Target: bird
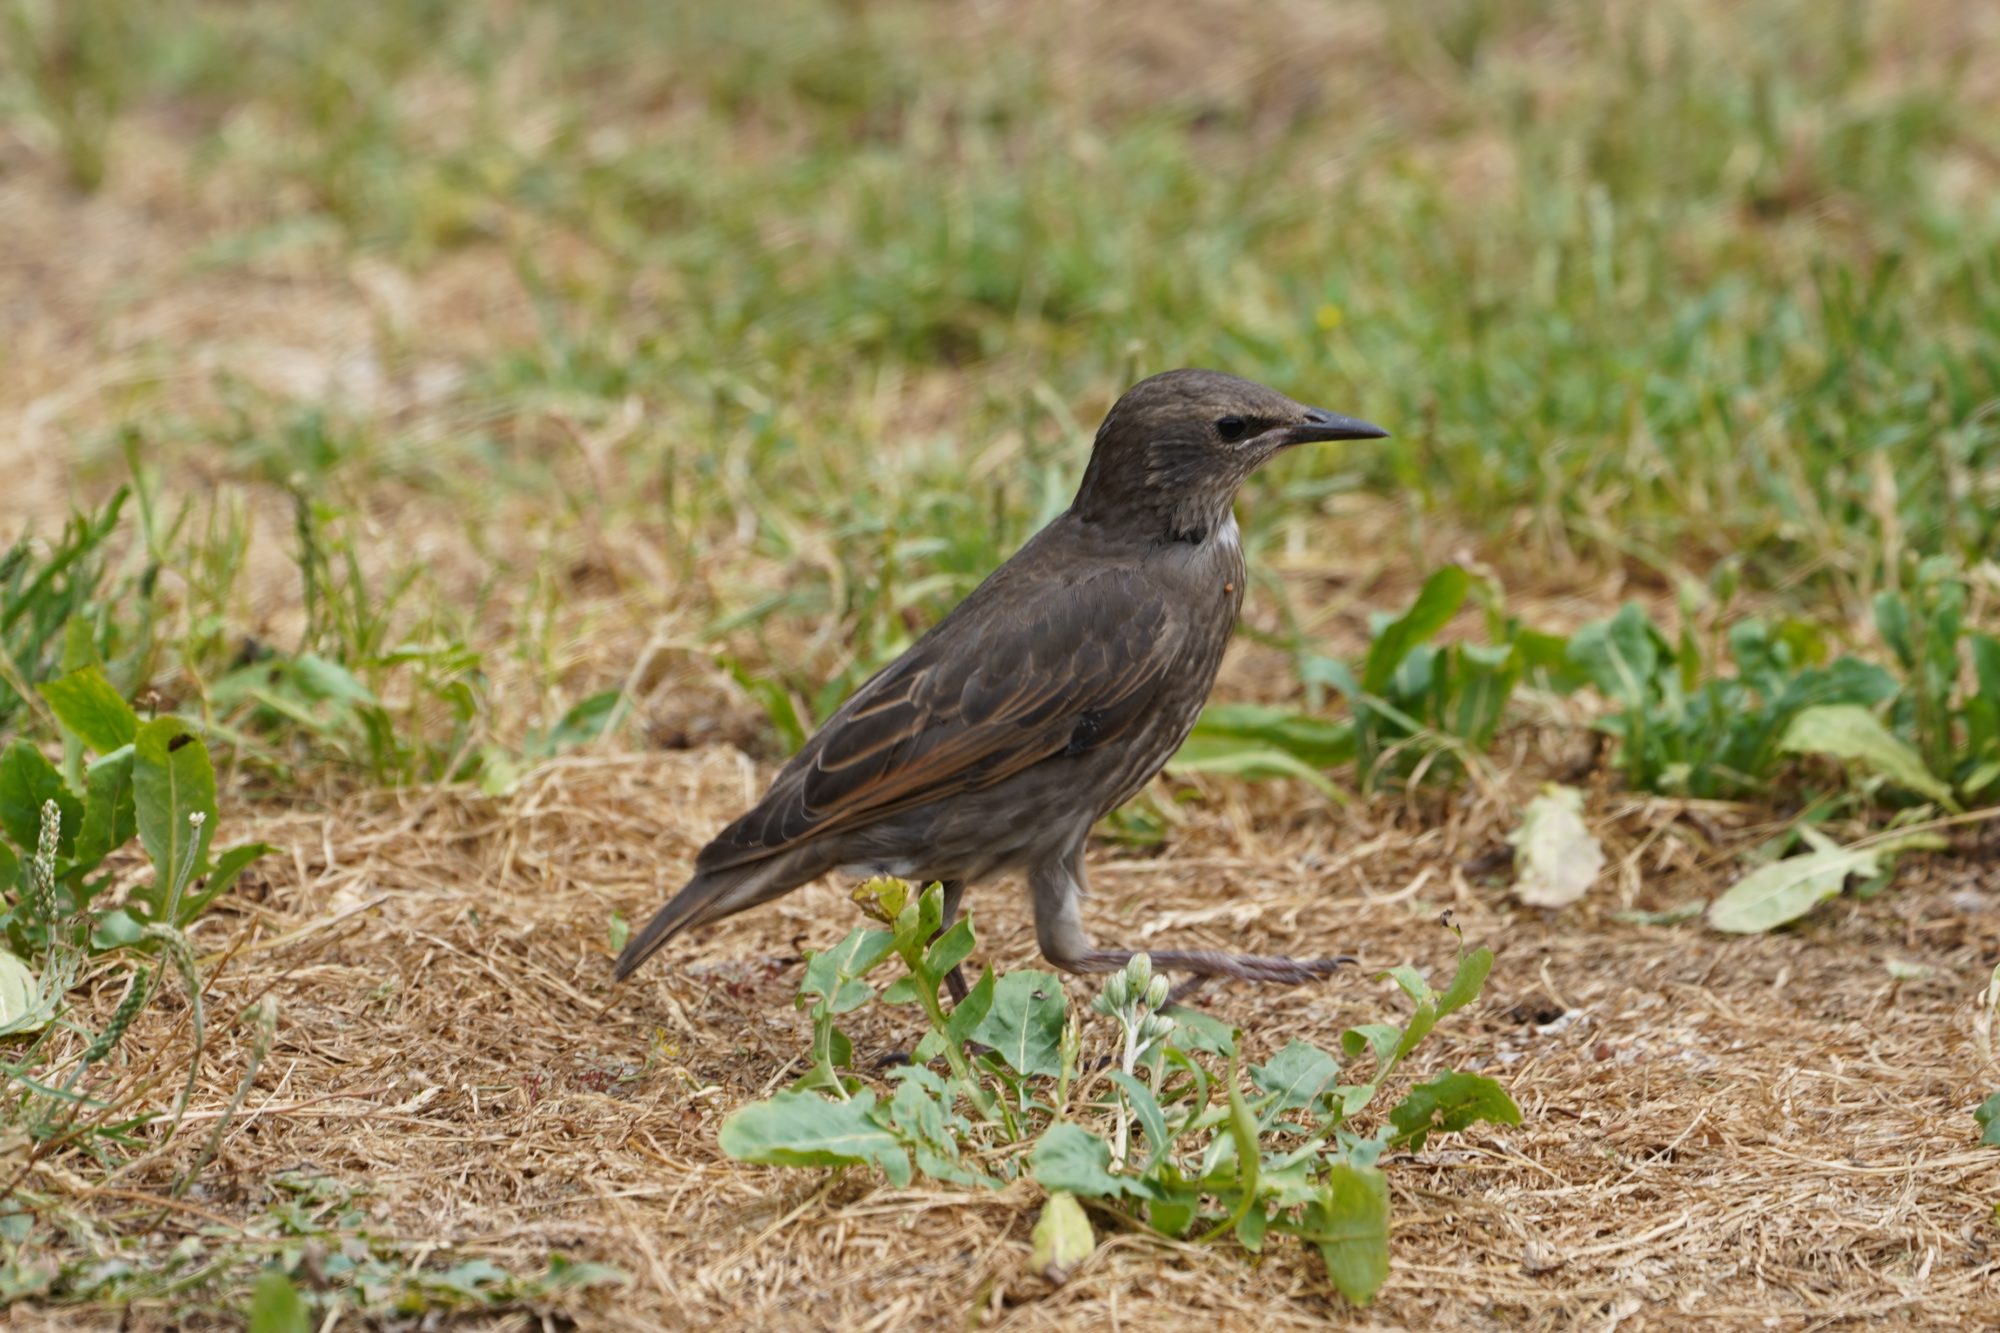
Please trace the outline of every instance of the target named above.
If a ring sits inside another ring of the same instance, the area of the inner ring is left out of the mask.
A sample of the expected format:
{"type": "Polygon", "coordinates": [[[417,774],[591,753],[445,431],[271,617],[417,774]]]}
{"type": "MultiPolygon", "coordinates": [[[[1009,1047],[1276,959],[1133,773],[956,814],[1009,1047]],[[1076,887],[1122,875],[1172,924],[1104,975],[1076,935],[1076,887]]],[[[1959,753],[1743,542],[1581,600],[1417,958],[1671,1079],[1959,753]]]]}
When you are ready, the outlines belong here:
{"type": "MultiPolygon", "coordinates": [[[[1041,956],[1073,975],[1123,969],[1134,951],[1093,945],[1082,923],[1087,838],[1095,823],[1139,792],[1181,747],[1206,702],[1244,600],[1247,570],[1233,504],[1240,485],[1261,465],[1299,444],[1387,438],[1380,426],[1303,404],[1253,381],[1220,371],[1186,368],[1156,374],[1128,388],[1102,421],[1073,501],[903,653],[859,687],[780,770],[761,799],[705,845],[686,884],[627,942],[613,968],[620,982],[681,931],[743,912],[836,871],[942,885],[942,930],[955,923],[967,887],[1007,874],[1025,875],[1041,956]]],[[[1203,950],[1154,950],[1149,958],[1158,970],[1292,985],[1324,978],[1346,958],[1298,959],[1203,950]]],[[[953,996],[966,994],[957,968],[947,978],[953,996]]]]}

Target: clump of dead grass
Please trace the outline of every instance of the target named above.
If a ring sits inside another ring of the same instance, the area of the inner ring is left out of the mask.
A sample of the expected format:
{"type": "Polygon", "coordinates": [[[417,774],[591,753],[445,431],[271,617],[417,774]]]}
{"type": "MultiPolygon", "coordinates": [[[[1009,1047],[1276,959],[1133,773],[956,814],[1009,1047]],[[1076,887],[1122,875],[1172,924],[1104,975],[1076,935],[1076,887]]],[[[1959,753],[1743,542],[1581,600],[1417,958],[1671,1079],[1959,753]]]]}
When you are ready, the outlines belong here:
{"type": "MultiPolygon", "coordinates": [[[[413,1252],[481,1256],[534,1272],[552,1251],[619,1265],[633,1284],[554,1300],[549,1307],[597,1326],[884,1327],[969,1319],[1019,1326],[1347,1323],[1412,1327],[1670,1325],[1685,1319],[1808,1327],[1879,1318],[1968,1328],[2000,1317],[1991,1241],[2000,1156],[1975,1148],[1968,1111],[1990,1079],[1969,1039],[1977,989],[2000,945],[1985,891],[1955,881],[1948,861],[1907,871],[1894,892],[1867,904],[1841,900],[1794,933],[1746,940],[1616,924],[1608,915],[1628,898],[1656,907],[1714,891],[1722,855],[1747,837],[1711,812],[1696,827],[1659,803],[1600,798],[1591,810],[1625,874],[1559,918],[1516,910],[1496,877],[1481,873],[1527,786],[1511,778],[1483,793],[1443,798],[1419,820],[1387,800],[1341,813],[1298,795],[1242,817],[1227,800],[1193,804],[1159,854],[1095,853],[1090,917],[1106,936],[1297,952],[1356,951],[1365,967],[1310,990],[1235,988],[1207,997],[1263,1054],[1296,1037],[1336,1046],[1339,1029],[1381,1013],[1372,965],[1446,963],[1442,910],[1499,957],[1485,1000],[1425,1049],[1423,1063],[1495,1073],[1523,1106],[1519,1129],[1484,1128],[1396,1164],[1396,1266],[1374,1311],[1346,1311],[1313,1264],[1114,1235],[1067,1285],[1053,1291],[1027,1271],[1032,1185],[988,1196],[927,1184],[891,1191],[864,1172],[824,1175],[747,1168],[721,1157],[714,1138],[720,1116],[796,1074],[809,1020],[790,1005],[802,949],[828,944],[851,924],[841,885],[819,884],[695,937],[622,992],[608,987],[610,913],[637,918],[672,888],[703,837],[755,791],[760,773],[737,751],[715,748],[673,754],[576,757],[544,766],[503,802],[455,790],[358,796],[326,812],[265,815],[254,832],[286,849],[201,929],[206,949],[234,954],[210,986],[219,1011],[284,996],[266,1070],[185,1201],[167,1197],[203,1137],[189,1134],[108,1186],[57,1162],[37,1183],[92,1226],[68,1245],[221,1246],[262,1217],[281,1173],[329,1177],[360,1191],[372,1228],[413,1252]],[[1882,967],[1891,958],[1933,969],[1899,982],[1882,967]]],[[[1032,960],[1031,920],[1016,892],[995,886],[974,896],[986,957],[1003,968],[1032,960]]],[[[213,1037],[189,1121],[216,1120],[233,1098],[255,1034],[236,1025],[213,1037]]],[[[915,1035],[875,1012],[853,1034],[861,1061],[906,1048],[915,1035]]],[[[170,1318],[172,1301],[137,1306],[142,1322],[170,1318]]]]}

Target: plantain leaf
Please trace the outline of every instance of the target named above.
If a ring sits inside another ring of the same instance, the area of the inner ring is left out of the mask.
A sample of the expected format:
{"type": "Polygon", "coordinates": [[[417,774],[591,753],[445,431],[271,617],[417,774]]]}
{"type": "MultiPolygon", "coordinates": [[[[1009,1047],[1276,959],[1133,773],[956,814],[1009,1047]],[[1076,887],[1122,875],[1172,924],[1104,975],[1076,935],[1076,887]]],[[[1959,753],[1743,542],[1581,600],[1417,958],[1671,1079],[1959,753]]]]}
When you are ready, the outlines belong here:
{"type": "Polygon", "coordinates": [[[865,1088],[846,1101],[835,1101],[808,1091],[782,1091],[769,1099],[744,1105],[725,1119],[718,1134],[721,1147],[733,1159],[760,1164],[801,1167],[873,1164],[881,1168],[894,1186],[906,1186],[913,1177],[909,1157],[895,1135],[874,1119],[876,1093],[865,1088]]]}
{"type": "Polygon", "coordinates": [[[164,912],[183,867],[189,867],[189,881],[208,869],[207,854],[217,823],[215,778],[206,748],[188,723],[168,715],[141,726],[134,741],[135,760],[132,778],[139,836],[153,862],[156,880],[145,896],[155,920],[164,912]],[[204,816],[198,827],[190,822],[190,814],[204,816]]]}
{"type": "Polygon", "coordinates": [[[37,687],[61,725],[98,755],[107,754],[133,741],[139,725],[136,713],[98,667],[92,664],[37,687]]]}
{"type": "Polygon", "coordinates": [[[1387,1279],[1389,1263],[1388,1240],[1389,1211],[1385,1177],[1378,1168],[1341,1162],[1328,1168],[1319,1198],[1307,1206],[1298,1230],[1302,1237],[1317,1245],[1334,1285],[1344,1298],[1357,1305],[1367,1305],[1387,1279]]]}
{"type": "Polygon", "coordinates": [[[1890,732],[1872,711],[1858,704],[1825,704],[1804,709],[1791,719],[1779,747],[1791,753],[1819,753],[1858,763],[1902,787],[1925,796],[1954,811],[1960,809],[1949,786],[1930,772],[1914,749],[1890,732]]]}
{"type": "Polygon", "coordinates": [[[971,1040],[991,1048],[1011,1069],[1024,1076],[1058,1076],[1061,1071],[1060,1045],[1066,1013],[1066,998],[1060,981],[1054,975],[1035,970],[1025,970],[998,977],[990,1008],[971,1033],[971,1040]]]}
{"type": "Polygon", "coordinates": [[[1874,875],[1880,864],[1877,852],[1830,847],[1768,864],[1741,878],[1711,904],[1707,915],[1711,926],[1727,933],[1762,933],[1802,917],[1819,903],[1838,894],[1849,875],[1874,875]]]}
{"type": "Polygon", "coordinates": [[[1395,673],[1412,650],[1435,635],[1456,615],[1469,593],[1472,578],[1461,568],[1448,565],[1436,571],[1426,580],[1409,610],[1383,627],[1374,638],[1366,658],[1361,681],[1362,690],[1371,695],[1382,695],[1389,687],[1395,673]]]}
{"type": "Polygon", "coordinates": [[[1521,1123],[1521,1112],[1501,1085],[1487,1076],[1448,1071],[1411,1089],[1389,1115],[1395,1131],[1389,1140],[1390,1146],[1406,1145],[1413,1150],[1421,1150],[1432,1133],[1457,1132],[1477,1122],[1517,1125],[1521,1123]]]}

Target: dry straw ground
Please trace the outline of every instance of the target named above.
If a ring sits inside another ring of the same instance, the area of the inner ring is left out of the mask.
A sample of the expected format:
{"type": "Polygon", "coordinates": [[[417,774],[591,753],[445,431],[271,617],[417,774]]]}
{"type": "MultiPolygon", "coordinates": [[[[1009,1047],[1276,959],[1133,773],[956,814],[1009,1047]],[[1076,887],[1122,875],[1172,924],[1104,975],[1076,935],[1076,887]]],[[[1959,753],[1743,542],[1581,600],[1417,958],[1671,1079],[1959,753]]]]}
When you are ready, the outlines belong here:
{"type": "MultiPolygon", "coordinates": [[[[1477,871],[1510,817],[1503,791],[1431,808],[1337,813],[1314,801],[1240,803],[1221,790],[1192,806],[1167,855],[1099,854],[1091,922],[1108,936],[1292,951],[1355,950],[1365,966],[1315,990],[1228,989],[1207,1000],[1267,1053],[1294,1036],[1335,1046],[1341,1027],[1381,1016],[1392,1001],[1368,967],[1406,961],[1442,968],[1452,954],[1442,909],[1499,958],[1484,1001],[1425,1048],[1424,1065],[1486,1069],[1504,1078],[1525,1113],[1519,1130],[1479,1130],[1392,1165],[1398,1261],[1374,1311],[1344,1310],[1312,1257],[1281,1247],[1263,1262],[1118,1234],[1060,1291],[1028,1273],[1031,1185],[992,1195],[733,1165],[715,1147],[720,1116],[796,1073],[809,1024],[790,1004],[802,947],[834,939],[853,909],[827,884],[697,938],[622,993],[607,988],[606,916],[643,913],[758,778],[742,755],[720,747],[693,753],[574,758],[541,770],[509,801],[428,792],[257,821],[254,832],[288,849],[204,935],[234,953],[211,992],[220,1014],[276,994],[283,1018],[267,1074],[196,1193],[157,1222],[157,1245],[219,1233],[266,1208],[278,1173],[330,1177],[358,1188],[378,1231],[534,1272],[550,1250],[622,1265],[635,1284],[550,1311],[599,1327],[1282,1327],[1685,1327],[1990,1326],[2000,1319],[1991,1218],[2000,1169],[1970,1142],[1968,1110],[1989,1080],[1971,1038],[1980,961],[2000,946],[1981,848],[1866,905],[1842,904],[1796,934],[1746,941],[1610,921],[1626,893],[1548,921],[1517,909],[1477,871]],[[1934,968],[1923,980],[1892,980],[1888,960],[1934,968]]],[[[1614,798],[1606,826],[1618,878],[1655,910],[1707,892],[1719,848],[1742,841],[1731,814],[1614,798]]],[[[995,888],[973,902],[987,958],[1005,967],[1033,961],[1031,923],[1016,894],[995,888]]],[[[108,1224],[146,1214],[196,1136],[106,1189],[76,1188],[108,1224]]],[[[227,1037],[208,1062],[196,1117],[226,1104],[241,1071],[241,1044],[227,1037]]],[[[856,1033],[864,1061],[914,1040],[890,1019],[856,1033]]],[[[141,1034],[141,1049],[174,1047],[159,1029],[141,1034]]]]}
{"type": "MultiPolygon", "coordinates": [[[[1364,965],[1310,990],[1221,988],[1203,1000],[1266,1054],[1295,1036],[1335,1047],[1341,1028],[1396,1012],[1378,965],[1446,966],[1454,948],[1442,911],[1499,959],[1483,1000],[1425,1046],[1415,1076],[1448,1064],[1501,1076],[1524,1111],[1519,1129],[1481,1128],[1390,1164],[1397,1260],[1375,1309],[1342,1307],[1313,1257],[1281,1245],[1263,1261],[1118,1233],[1060,1290],[1028,1273],[1033,1186],[994,1195],[738,1166],[715,1147],[721,1116],[796,1074],[809,1024],[791,1005],[803,949],[830,943],[853,922],[841,885],[823,884],[684,942],[622,991],[609,989],[608,916],[638,920],[679,882],[696,847],[759,787],[761,762],[711,738],[754,734],[750,710],[706,671],[674,665],[649,696],[653,735],[693,749],[584,751],[531,772],[507,798],[449,789],[274,800],[242,783],[224,795],[225,836],[281,846],[196,932],[213,959],[213,1034],[191,1120],[212,1125],[241,1078],[248,1036],[227,1020],[264,996],[279,1001],[276,1048],[196,1190],[169,1204],[165,1187],[200,1147],[192,1133],[107,1184],[52,1168],[41,1180],[108,1236],[150,1225],[149,1251],[225,1243],[272,1205],[276,1177],[327,1177],[355,1192],[374,1229],[429,1252],[538,1272],[551,1252],[619,1265],[632,1284],[558,1299],[527,1322],[613,1328],[1663,1328],[2000,1327],[2000,1154],[1975,1148],[1969,1110],[1997,1079],[1975,1039],[1976,996],[2000,944],[1995,844],[1965,834],[1955,855],[1909,863],[1890,894],[1829,905],[1799,931],[1748,940],[1613,920],[1622,908],[1664,909],[1712,894],[1759,832],[1757,811],[1594,793],[1590,811],[1613,859],[1593,899],[1554,918],[1512,906],[1494,855],[1533,784],[1575,761],[1571,729],[1511,731],[1494,777],[1454,796],[1333,808],[1305,791],[1202,782],[1158,855],[1098,849],[1088,919],[1106,939],[1360,955],[1364,965]]],[[[227,206],[183,192],[183,166],[142,118],[126,131],[112,190],[79,200],[22,160],[4,182],[1,268],[13,355],[0,365],[0,441],[13,519],[59,514],[71,481],[58,446],[131,376],[157,389],[158,365],[126,354],[171,341],[187,395],[205,393],[213,370],[362,394],[416,446],[452,422],[421,418],[422,366],[376,385],[366,349],[390,327],[447,361],[530,321],[507,265],[447,259],[411,287],[397,274],[307,256],[255,265],[227,290],[139,275],[183,273],[227,206]]],[[[613,575],[568,609],[564,630],[615,679],[677,633],[673,620],[619,611],[619,598],[662,577],[648,534],[570,532],[572,568],[613,575]]],[[[972,896],[984,958],[1004,967],[1034,960],[1029,914],[1014,888],[995,885],[972,896]]],[[[1546,624],[1595,615],[1632,590],[1525,570],[1509,580],[1517,605],[1541,596],[1546,624]]],[[[416,499],[378,498],[381,531],[435,555],[441,581],[474,555],[416,499]]],[[[1407,594],[1411,572],[1292,570],[1309,595],[1384,606],[1407,594]]],[[[187,1054],[175,1007],[151,1012],[131,1048],[169,1062],[187,1054]]],[[[251,573],[272,627],[294,616],[283,567],[251,573]]],[[[856,1032],[864,1061],[910,1045],[892,1012],[856,1032]]],[[[95,1327],[104,1311],[8,1310],[10,1327],[95,1327]]],[[[1239,651],[1226,687],[1239,697],[1267,688],[1261,658],[1239,651]]],[[[106,978],[77,1001],[101,1019],[119,992],[106,978]]],[[[1348,518],[1400,530],[1411,520],[1386,504],[1348,518]]],[[[169,1319],[162,1304],[130,1312],[136,1327],[169,1319]]],[[[919,384],[905,398],[940,415],[919,384]]]]}

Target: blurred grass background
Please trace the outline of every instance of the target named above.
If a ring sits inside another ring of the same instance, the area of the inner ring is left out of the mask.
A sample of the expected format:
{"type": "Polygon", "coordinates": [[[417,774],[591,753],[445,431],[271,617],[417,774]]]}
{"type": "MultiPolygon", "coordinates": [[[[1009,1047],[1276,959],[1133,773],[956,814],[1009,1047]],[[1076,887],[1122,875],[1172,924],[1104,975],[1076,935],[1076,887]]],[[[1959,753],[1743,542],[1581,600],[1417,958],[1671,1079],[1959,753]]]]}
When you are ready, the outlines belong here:
{"type": "MultiPolygon", "coordinates": [[[[376,691],[415,691],[465,724],[543,734],[591,688],[650,680],[661,653],[721,651],[749,679],[776,671],[811,715],[893,651],[1065,503],[1098,414],[1132,378],[1177,364],[1217,365],[1392,426],[1392,447],[1299,454],[1252,482],[1243,505],[1254,563],[1293,567],[1355,552],[1418,575],[1450,543],[1528,588],[1670,588],[1725,566],[1747,586],[1839,628],[1920,554],[1985,558],[2000,496],[2000,70],[2000,13],[1978,0],[1769,0],[1582,6],[1524,0],[1292,3],[415,3],[9,0],[0,76],[0,184],[9,217],[0,398],[26,471],[6,536],[138,473],[164,643],[146,661],[168,695],[200,695],[267,643],[322,649],[376,691]]],[[[1283,604],[1285,626],[1324,629],[1311,592],[1283,604]]]]}

